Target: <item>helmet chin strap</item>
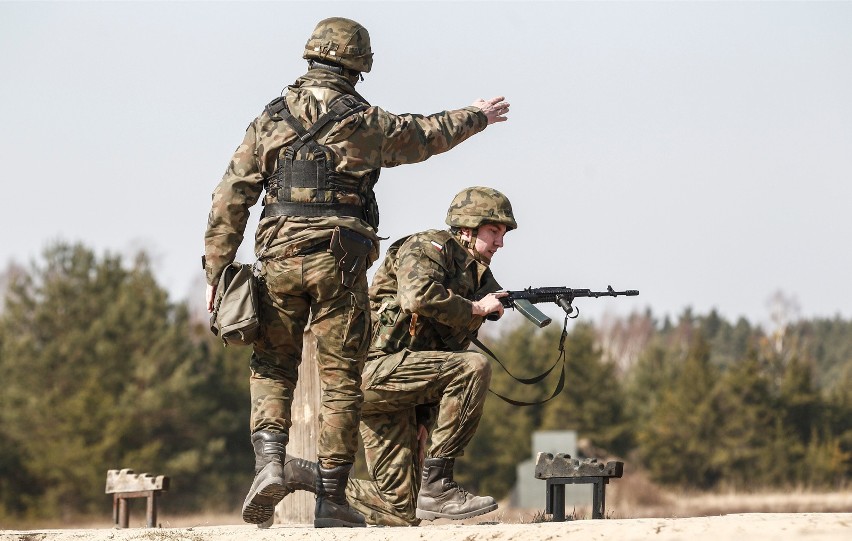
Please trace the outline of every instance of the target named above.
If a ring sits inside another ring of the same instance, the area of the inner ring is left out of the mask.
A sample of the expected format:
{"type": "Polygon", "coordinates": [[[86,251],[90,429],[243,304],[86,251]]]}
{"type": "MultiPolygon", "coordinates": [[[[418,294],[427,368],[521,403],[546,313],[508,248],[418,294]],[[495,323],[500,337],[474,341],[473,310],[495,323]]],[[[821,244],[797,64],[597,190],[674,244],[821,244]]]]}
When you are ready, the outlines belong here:
{"type": "Polygon", "coordinates": [[[470,237],[467,241],[463,239],[463,235],[460,228],[455,235],[456,238],[461,245],[466,248],[473,258],[478,262],[482,264],[487,265],[482,256],[475,248],[477,238],[478,228],[470,228],[470,237]]]}

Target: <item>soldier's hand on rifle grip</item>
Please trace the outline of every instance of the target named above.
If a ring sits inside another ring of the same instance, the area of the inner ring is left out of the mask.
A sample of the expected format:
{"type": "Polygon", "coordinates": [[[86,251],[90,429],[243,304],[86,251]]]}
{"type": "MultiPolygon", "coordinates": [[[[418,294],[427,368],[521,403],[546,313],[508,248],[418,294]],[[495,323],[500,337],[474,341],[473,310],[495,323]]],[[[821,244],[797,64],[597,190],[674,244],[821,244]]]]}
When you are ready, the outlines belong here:
{"type": "Polygon", "coordinates": [[[497,293],[491,293],[479,300],[473,302],[472,305],[473,315],[482,316],[484,317],[492,314],[488,319],[498,319],[503,316],[504,309],[503,305],[499,299],[508,295],[508,292],[499,292],[497,293]],[[493,317],[495,313],[497,317],[493,317]]]}

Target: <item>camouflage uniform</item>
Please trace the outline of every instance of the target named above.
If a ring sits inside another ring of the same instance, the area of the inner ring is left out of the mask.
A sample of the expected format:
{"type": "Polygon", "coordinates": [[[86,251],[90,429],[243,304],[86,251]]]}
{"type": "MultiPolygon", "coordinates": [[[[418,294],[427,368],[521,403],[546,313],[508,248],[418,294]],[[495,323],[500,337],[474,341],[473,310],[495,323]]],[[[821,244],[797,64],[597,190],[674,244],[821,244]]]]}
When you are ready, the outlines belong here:
{"type": "MultiPolygon", "coordinates": [[[[378,242],[375,231],[358,217],[307,217],[287,216],[274,239],[270,239],[280,218],[266,218],[260,222],[256,235],[256,253],[270,241],[262,264],[261,338],[255,343],[251,361],[252,432],[264,429],[285,433],[291,425],[290,408],[301,356],[303,330],[311,314],[311,328],[317,339],[318,361],[323,387],[318,457],[326,468],[352,462],[357,444],[355,433],[361,401],[360,374],[367,347],[369,321],[366,273],[361,273],[351,288],[342,287],[332,254],[324,250],[307,256],[299,253],[328,241],[335,227],[349,228],[376,242],[368,263],[376,259],[378,242]]],[[[320,131],[316,141],[331,148],[338,158],[334,169],[356,177],[366,175],[379,168],[419,162],[449,149],[487,127],[487,117],[475,106],[431,115],[394,115],[376,107],[370,107],[320,131]]],[[[248,126],[244,139],[214,193],[205,239],[205,269],[208,283],[215,285],[223,268],[232,261],[241,242],[251,206],[258,201],[269,176],[274,172],[280,151],[295,140],[296,134],[286,123],[273,121],[265,111],[248,126]]],[[[288,88],[285,98],[289,111],[307,127],[317,120],[333,99],[345,93],[363,100],[344,76],[321,69],[312,69],[288,88]]],[[[338,192],[339,203],[359,203],[356,193],[351,201],[338,192]]],[[[264,204],[272,197],[267,191],[264,204]]]]}
{"type": "Polygon", "coordinates": [[[417,435],[422,407],[438,406],[428,455],[432,457],[459,457],[475,432],[481,416],[491,375],[490,366],[483,354],[467,350],[471,335],[477,331],[485,318],[473,315],[471,300],[501,289],[487,265],[478,262],[448,231],[429,230],[400,240],[392,245],[371,286],[370,299],[373,318],[373,339],[363,376],[365,401],[362,412],[361,429],[370,481],[350,480],[346,491],[351,507],[365,515],[369,523],[389,525],[410,525],[420,523],[415,516],[416,500],[420,482],[417,435]]]}

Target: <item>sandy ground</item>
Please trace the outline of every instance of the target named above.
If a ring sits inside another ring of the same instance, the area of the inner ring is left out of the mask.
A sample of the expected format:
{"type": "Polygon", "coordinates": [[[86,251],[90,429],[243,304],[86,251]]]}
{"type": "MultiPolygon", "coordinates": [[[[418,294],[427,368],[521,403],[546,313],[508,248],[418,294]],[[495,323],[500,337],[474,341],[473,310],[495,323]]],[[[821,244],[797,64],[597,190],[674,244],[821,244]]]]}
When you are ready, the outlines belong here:
{"type": "Polygon", "coordinates": [[[849,541],[852,537],[852,513],[746,513],[707,517],[675,518],[648,518],[601,520],[580,520],[558,523],[497,524],[493,523],[428,525],[412,528],[314,529],[308,526],[277,525],[265,530],[247,525],[227,525],[184,528],[78,529],[7,531],[0,532],[0,541],[77,541],[82,540],[105,541],[139,540],[166,541],[226,541],[237,540],[260,541],[285,539],[295,541],[481,541],[489,540],[510,541],[595,541],[599,540],[710,541],[734,540],[738,541],[803,540],[849,541]]]}

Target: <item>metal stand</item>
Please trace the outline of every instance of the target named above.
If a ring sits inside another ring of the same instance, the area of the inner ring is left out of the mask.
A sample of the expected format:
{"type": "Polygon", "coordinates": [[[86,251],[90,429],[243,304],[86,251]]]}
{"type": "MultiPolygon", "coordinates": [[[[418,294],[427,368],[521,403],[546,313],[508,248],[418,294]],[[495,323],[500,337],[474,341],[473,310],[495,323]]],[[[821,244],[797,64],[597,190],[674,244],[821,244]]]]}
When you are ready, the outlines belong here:
{"type": "Polygon", "coordinates": [[[592,519],[600,519],[604,518],[605,506],[605,488],[609,481],[609,477],[598,477],[587,476],[583,477],[555,477],[546,479],[546,513],[553,515],[553,521],[566,521],[565,508],[565,484],[593,484],[593,496],[592,519]]]}
{"type": "Polygon", "coordinates": [[[604,519],[605,509],[605,488],[611,478],[620,478],[623,474],[623,462],[617,461],[611,461],[604,464],[594,459],[577,460],[566,454],[537,453],[535,472],[535,478],[546,480],[546,513],[552,515],[554,521],[565,521],[565,484],[593,484],[593,500],[592,519],[604,519]]]}
{"type": "Polygon", "coordinates": [[[149,491],[116,493],[113,494],[113,515],[114,525],[120,528],[129,528],[129,520],[130,500],[134,498],[147,498],[146,515],[146,526],[150,528],[156,527],[157,515],[157,507],[158,491],[153,490],[149,491]]]}
{"type": "Polygon", "coordinates": [[[131,499],[136,498],[147,498],[146,526],[150,528],[156,527],[157,519],[157,505],[159,493],[169,488],[169,478],[165,476],[152,476],[146,473],[140,474],[134,474],[133,470],[128,469],[112,470],[107,471],[106,494],[113,494],[113,517],[114,525],[119,528],[129,528],[129,514],[131,499]]]}

